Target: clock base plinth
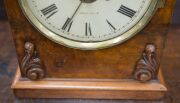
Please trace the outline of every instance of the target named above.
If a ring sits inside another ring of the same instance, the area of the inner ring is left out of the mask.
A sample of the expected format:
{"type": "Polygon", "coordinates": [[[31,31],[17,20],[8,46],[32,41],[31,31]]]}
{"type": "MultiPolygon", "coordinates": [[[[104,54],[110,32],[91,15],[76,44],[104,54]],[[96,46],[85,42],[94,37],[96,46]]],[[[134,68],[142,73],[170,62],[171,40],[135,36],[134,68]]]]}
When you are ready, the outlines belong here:
{"type": "Polygon", "coordinates": [[[161,99],[165,94],[167,90],[165,86],[164,87],[164,82],[161,73],[159,73],[158,78],[160,80],[153,80],[147,83],[141,83],[135,80],[131,79],[122,80],[106,79],[107,80],[101,79],[55,79],[49,78],[38,81],[32,81],[21,77],[20,71],[18,67],[17,72],[14,81],[12,85],[12,88],[16,96],[20,98],[71,98],[92,99],[135,99],[154,100],[161,99]]]}

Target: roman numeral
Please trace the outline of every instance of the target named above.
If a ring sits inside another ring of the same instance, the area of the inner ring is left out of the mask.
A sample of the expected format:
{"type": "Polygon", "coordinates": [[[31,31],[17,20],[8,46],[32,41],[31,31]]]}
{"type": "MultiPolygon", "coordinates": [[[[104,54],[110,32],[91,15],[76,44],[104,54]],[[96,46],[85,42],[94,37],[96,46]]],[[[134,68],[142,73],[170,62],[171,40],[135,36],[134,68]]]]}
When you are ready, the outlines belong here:
{"type": "Polygon", "coordinates": [[[136,14],[136,11],[133,10],[123,5],[122,4],[120,8],[119,8],[118,12],[123,14],[131,18],[136,14]]]}
{"type": "Polygon", "coordinates": [[[92,36],[91,26],[90,23],[85,23],[85,35],[88,36],[92,36]]]}
{"type": "Polygon", "coordinates": [[[69,32],[71,28],[73,22],[71,18],[67,18],[62,28],[62,30],[67,30],[69,32]]]}
{"type": "Polygon", "coordinates": [[[116,29],[106,18],[106,21],[108,24],[111,30],[114,29],[112,30],[116,30],[116,29]]]}
{"type": "Polygon", "coordinates": [[[53,4],[49,6],[41,10],[41,11],[44,16],[46,16],[47,19],[54,15],[54,14],[58,12],[58,9],[56,5],[54,4],[53,4]]]}

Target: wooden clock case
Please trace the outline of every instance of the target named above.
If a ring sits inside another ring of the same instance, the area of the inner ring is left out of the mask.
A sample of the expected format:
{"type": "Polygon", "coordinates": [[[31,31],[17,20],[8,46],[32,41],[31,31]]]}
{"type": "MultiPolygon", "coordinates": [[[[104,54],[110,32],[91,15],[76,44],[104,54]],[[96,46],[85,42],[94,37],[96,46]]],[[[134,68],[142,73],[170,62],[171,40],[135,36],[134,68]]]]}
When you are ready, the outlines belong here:
{"type": "Polygon", "coordinates": [[[14,41],[15,43],[18,59],[20,67],[18,68],[12,87],[16,96],[20,97],[41,98],[81,98],[104,99],[158,99],[162,98],[167,90],[164,83],[163,77],[161,73],[160,64],[161,59],[168,29],[171,20],[173,9],[175,4],[175,0],[166,0],[165,6],[161,9],[158,9],[150,22],[143,31],[131,39],[124,43],[107,49],[90,51],[77,50],[65,47],[55,43],[45,37],[31,25],[22,12],[18,3],[18,0],[5,0],[5,3],[14,41]]]}

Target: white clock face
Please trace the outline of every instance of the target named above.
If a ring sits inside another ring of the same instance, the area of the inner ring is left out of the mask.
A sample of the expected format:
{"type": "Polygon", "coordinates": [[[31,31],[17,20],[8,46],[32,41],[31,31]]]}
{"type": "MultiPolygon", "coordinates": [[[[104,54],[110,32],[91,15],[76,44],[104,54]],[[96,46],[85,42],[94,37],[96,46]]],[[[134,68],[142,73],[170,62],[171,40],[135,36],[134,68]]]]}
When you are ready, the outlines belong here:
{"type": "Polygon", "coordinates": [[[43,26],[44,26],[49,30],[54,33],[58,36],[74,41],[91,43],[105,41],[121,36],[139,22],[147,11],[152,1],[153,0],[26,0],[30,9],[33,14],[43,26]]]}

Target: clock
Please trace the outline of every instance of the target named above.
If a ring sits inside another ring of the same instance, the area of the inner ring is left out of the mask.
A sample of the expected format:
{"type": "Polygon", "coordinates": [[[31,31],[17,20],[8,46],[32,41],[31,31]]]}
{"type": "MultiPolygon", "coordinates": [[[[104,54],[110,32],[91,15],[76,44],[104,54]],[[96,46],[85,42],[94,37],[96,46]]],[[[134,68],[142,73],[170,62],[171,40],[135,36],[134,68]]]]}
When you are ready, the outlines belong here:
{"type": "Polygon", "coordinates": [[[123,0],[122,1],[116,0],[103,0],[105,1],[97,0],[63,0],[59,1],[59,0],[44,1],[38,0],[20,0],[20,4],[26,16],[33,25],[45,36],[53,41],[58,43],[69,47],[88,50],[106,48],[123,42],[135,35],[138,32],[144,28],[144,27],[149,21],[158,7],[157,4],[159,0],[135,0],[131,1],[123,0]]]}
{"type": "Polygon", "coordinates": [[[18,97],[39,98],[78,98],[101,99],[149,99],[153,100],[162,98],[167,90],[162,73],[163,69],[160,64],[164,46],[165,46],[166,36],[171,19],[175,2],[175,0],[12,0],[6,0],[5,3],[11,29],[17,53],[19,65],[12,87],[16,96],[18,97]]]}

